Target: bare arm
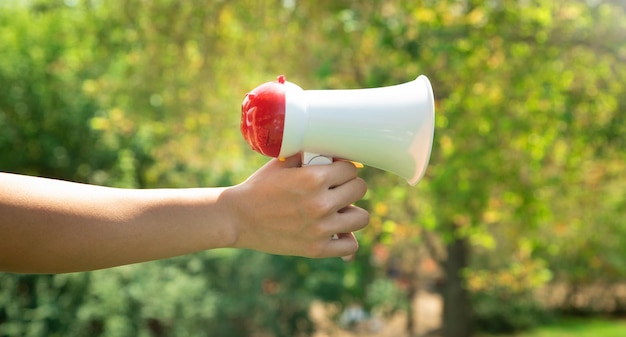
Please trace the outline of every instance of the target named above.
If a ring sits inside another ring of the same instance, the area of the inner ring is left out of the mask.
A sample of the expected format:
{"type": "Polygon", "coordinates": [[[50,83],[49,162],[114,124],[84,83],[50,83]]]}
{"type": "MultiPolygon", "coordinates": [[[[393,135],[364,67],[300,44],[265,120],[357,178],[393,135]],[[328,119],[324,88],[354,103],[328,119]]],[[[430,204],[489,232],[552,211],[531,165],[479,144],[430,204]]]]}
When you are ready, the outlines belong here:
{"type": "Polygon", "coordinates": [[[7,174],[0,174],[0,270],[23,272],[60,272],[96,269],[184,254],[205,248],[224,247],[233,241],[234,233],[225,223],[226,213],[221,208],[219,199],[223,189],[165,189],[143,190],[121,189],[81,184],[55,180],[7,174]]]}
{"type": "Polygon", "coordinates": [[[365,182],[356,177],[356,169],[348,163],[337,163],[323,167],[299,168],[299,160],[290,157],[286,162],[272,160],[241,185],[223,188],[165,189],[120,189],[10,174],[0,173],[0,271],[36,273],[52,273],[91,270],[176,256],[207,249],[230,247],[253,249],[271,253],[315,257],[345,256],[355,252],[358,245],[351,232],[363,228],[369,220],[368,212],[350,205],[363,196],[366,190],[365,182]],[[338,241],[329,239],[335,233],[343,233],[338,241]]]}

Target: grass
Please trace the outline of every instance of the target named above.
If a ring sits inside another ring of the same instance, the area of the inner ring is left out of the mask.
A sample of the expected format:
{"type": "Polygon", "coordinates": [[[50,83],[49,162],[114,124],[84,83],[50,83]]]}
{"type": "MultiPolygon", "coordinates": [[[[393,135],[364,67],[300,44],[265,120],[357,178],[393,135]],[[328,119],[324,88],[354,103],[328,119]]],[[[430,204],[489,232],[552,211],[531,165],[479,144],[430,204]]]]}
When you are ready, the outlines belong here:
{"type": "Polygon", "coordinates": [[[525,332],[513,335],[485,335],[481,337],[573,337],[622,337],[626,336],[626,320],[605,319],[595,318],[588,319],[580,318],[568,318],[555,321],[553,324],[538,328],[529,332],[525,332]]]}

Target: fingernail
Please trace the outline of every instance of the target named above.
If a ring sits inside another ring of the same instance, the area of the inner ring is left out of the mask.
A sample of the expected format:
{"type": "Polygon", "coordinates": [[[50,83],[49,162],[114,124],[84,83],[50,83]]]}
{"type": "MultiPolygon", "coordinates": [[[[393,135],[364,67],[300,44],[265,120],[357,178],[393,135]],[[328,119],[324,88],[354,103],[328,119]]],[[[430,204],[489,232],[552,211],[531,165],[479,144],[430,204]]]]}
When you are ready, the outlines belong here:
{"type": "Polygon", "coordinates": [[[362,163],[354,161],[351,161],[351,162],[356,168],[360,168],[359,169],[364,167],[364,165],[362,163]]]}

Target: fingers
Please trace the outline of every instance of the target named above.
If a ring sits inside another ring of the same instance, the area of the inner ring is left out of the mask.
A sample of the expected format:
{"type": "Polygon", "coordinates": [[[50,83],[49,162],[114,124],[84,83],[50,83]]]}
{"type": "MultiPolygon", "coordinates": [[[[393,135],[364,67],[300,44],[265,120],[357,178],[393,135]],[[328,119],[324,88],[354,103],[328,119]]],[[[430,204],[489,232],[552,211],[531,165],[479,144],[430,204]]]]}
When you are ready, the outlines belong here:
{"type": "Polygon", "coordinates": [[[369,224],[370,216],[367,211],[354,205],[351,205],[346,207],[342,210],[329,215],[315,223],[310,225],[310,228],[307,232],[306,236],[315,241],[325,241],[329,238],[338,233],[347,233],[359,231],[364,228],[369,224]]]}
{"type": "Polygon", "coordinates": [[[329,176],[326,182],[327,189],[326,198],[333,206],[331,210],[333,213],[328,220],[323,232],[324,236],[322,239],[325,243],[323,252],[316,252],[317,257],[342,257],[346,261],[351,260],[359,247],[357,239],[352,232],[360,230],[364,228],[369,224],[370,216],[367,211],[352,204],[362,198],[367,191],[367,186],[364,180],[357,176],[358,170],[352,162],[337,161],[332,164],[314,168],[329,176]]]}
{"type": "MultiPolygon", "coordinates": [[[[351,162],[343,160],[339,160],[327,165],[313,165],[302,168],[313,176],[318,176],[319,181],[331,188],[345,183],[357,177],[358,170],[356,166],[351,162]]],[[[271,164],[278,165],[287,168],[297,168],[302,167],[302,156],[300,153],[289,157],[281,159],[275,159],[269,163],[271,164]]]]}
{"type": "Polygon", "coordinates": [[[310,257],[318,258],[331,257],[346,257],[355,254],[359,246],[353,232],[360,230],[367,226],[369,222],[369,213],[363,209],[355,206],[349,206],[330,219],[330,221],[324,224],[319,232],[318,243],[309,253],[310,257]]]}
{"type": "Polygon", "coordinates": [[[351,259],[353,255],[358,251],[359,245],[357,240],[354,234],[350,232],[351,233],[343,233],[337,234],[337,238],[329,241],[327,247],[328,257],[342,257],[346,261],[351,259]]]}
{"type": "Polygon", "coordinates": [[[363,179],[357,177],[341,185],[337,186],[329,191],[327,199],[336,207],[332,210],[336,212],[341,211],[348,206],[363,198],[367,191],[367,185],[363,179]]]}
{"type": "Polygon", "coordinates": [[[328,183],[330,188],[342,185],[349,181],[350,181],[357,177],[358,170],[351,162],[341,161],[336,161],[327,166],[328,176],[328,183]]]}
{"type": "MultiPolygon", "coordinates": [[[[324,194],[321,198],[326,200],[325,205],[332,205],[330,211],[335,212],[361,199],[367,191],[367,185],[364,180],[357,177],[358,170],[351,162],[343,161],[337,161],[329,165],[325,165],[301,167],[301,153],[284,159],[274,159],[267,164],[271,166],[276,165],[283,168],[299,168],[299,172],[302,176],[302,181],[312,182],[308,186],[312,189],[324,194]]],[[[304,185],[299,186],[304,188],[304,185]]]]}
{"type": "Polygon", "coordinates": [[[330,229],[331,232],[336,233],[348,233],[357,231],[362,229],[366,227],[369,223],[370,217],[369,212],[363,209],[353,205],[351,205],[346,207],[339,212],[337,212],[333,220],[334,220],[333,226],[330,229]]]}

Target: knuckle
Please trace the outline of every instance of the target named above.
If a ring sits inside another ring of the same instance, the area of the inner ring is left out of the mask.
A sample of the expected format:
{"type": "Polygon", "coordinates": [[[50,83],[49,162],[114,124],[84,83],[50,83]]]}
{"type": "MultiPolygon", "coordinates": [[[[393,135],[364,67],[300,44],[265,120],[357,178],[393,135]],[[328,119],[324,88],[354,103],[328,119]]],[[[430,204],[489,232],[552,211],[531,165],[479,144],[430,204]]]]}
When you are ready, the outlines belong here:
{"type": "Polygon", "coordinates": [[[311,238],[322,238],[329,237],[331,234],[319,223],[309,227],[309,234],[311,238]]]}
{"type": "Polygon", "coordinates": [[[313,198],[307,205],[305,208],[306,213],[310,216],[314,218],[318,218],[326,216],[333,209],[333,205],[328,199],[324,198],[313,198]]]}
{"type": "Polygon", "coordinates": [[[306,175],[303,180],[305,181],[309,189],[315,190],[324,185],[327,179],[324,171],[319,169],[315,167],[309,167],[309,169],[303,171],[306,175]]]}
{"type": "Polygon", "coordinates": [[[356,166],[351,162],[342,160],[342,161],[335,162],[336,165],[340,165],[350,176],[356,177],[358,173],[358,170],[356,166]]]}

